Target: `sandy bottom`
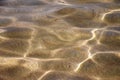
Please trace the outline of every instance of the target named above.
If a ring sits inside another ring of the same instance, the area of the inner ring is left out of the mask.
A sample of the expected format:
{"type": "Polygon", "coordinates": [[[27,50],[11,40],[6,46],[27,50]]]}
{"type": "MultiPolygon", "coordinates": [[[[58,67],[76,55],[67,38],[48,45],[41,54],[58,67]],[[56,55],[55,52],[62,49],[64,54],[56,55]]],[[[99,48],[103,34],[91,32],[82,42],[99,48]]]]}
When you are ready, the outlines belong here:
{"type": "Polygon", "coordinates": [[[0,80],[120,80],[120,0],[0,0],[0,80]]]}

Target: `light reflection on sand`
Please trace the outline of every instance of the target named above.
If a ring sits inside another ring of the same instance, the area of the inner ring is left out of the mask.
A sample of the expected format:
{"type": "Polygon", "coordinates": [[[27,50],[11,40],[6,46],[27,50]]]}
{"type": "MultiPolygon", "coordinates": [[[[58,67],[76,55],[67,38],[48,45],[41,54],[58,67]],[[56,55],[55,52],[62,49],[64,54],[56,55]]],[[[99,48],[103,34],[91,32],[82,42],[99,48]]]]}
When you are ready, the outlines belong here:
{"type": "Polygon", "coordinates": [[[77,1],[71,0],[31,0],[27,1],[21,0],[7,0],[3,1],[0,1],[0,59],[0,80],[119,80],[120,78],[120,67],[119,69],[120,63],[120,54],[119,56],[120,50],[120,16],[119,1],[115,0],[102,0],[104,1],[98,0],[75,0],[77,1]]]}

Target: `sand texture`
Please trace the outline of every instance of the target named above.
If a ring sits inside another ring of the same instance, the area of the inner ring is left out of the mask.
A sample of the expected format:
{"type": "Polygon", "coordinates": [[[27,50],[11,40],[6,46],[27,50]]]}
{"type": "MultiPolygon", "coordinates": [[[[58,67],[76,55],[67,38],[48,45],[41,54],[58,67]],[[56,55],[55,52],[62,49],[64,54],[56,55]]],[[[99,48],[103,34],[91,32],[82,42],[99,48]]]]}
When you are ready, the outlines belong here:
{"type": "Polygon", "coordinates": [[[120,0],[0,0],[0,80],[120,80],[120,0]]]}

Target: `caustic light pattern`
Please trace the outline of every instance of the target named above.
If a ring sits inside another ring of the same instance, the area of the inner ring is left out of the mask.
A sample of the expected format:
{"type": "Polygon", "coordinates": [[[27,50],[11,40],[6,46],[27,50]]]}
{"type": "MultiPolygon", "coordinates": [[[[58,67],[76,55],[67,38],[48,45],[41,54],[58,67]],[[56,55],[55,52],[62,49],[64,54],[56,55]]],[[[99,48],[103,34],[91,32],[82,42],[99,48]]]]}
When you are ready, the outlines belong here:
{"type": "Polygon", "coordinates": [[[120,80],[120,0],[0,0],[0,80],[120,80]]]}

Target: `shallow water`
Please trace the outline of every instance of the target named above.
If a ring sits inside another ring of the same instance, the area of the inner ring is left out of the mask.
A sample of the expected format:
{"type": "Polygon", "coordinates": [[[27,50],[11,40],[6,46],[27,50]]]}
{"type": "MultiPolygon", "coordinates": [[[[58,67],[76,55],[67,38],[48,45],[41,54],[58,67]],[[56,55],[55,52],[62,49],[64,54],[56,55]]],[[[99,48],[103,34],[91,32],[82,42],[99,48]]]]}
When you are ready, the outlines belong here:
{"type": "Polygon", "coordinates": [[[120,0],[0,0],[0,80],[120,80],[120,0]]]}

